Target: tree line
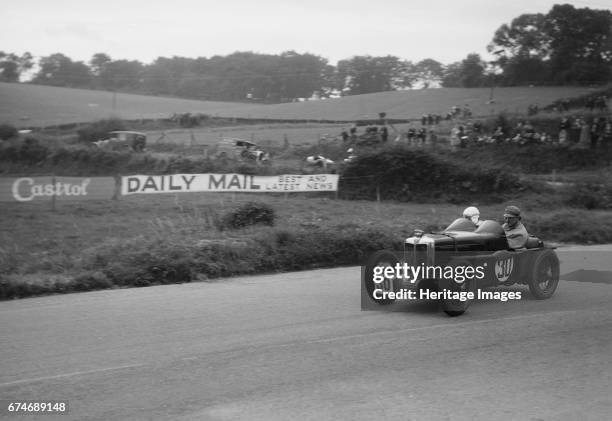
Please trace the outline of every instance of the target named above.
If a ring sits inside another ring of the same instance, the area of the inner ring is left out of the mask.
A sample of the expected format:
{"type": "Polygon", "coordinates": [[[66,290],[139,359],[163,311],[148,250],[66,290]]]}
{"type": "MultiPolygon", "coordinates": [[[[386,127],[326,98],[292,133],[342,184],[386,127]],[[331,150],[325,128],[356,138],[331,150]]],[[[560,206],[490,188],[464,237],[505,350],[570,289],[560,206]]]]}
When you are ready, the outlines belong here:
{"type": "MultiPolygon", "coordinates": [[[[277,55],[239,52],[224,56],[190,58],[182,57],[159,57],[148,65],[134,60],[114,60],[106,53],[96,53],[87,63],[75,61],[61,53],[39,58],[31,83],[48,85],[184,97],[205,100],[234,101],[285,102],[313,96],[354,95],[419,87],[424,88],[437,86],[452,87],[509,86],[532,84],[601,84],[612,81],[612,14],[609,10],[577,9],[571,4],[556,5],[546,14],[523,14],[497,30],[487,48],[495,60],[485,62],[479,54],[468,54],[465,59],[447,65],[430,58],[415,63],[392,56],[356,56],[340,61],[334,66],[321,56],[287,51],[277,55]]],[[[0,52],[0,82],[18,82],[21,76],[34,68],[34,59],[30,53],[19,54],[0,52]]]]}

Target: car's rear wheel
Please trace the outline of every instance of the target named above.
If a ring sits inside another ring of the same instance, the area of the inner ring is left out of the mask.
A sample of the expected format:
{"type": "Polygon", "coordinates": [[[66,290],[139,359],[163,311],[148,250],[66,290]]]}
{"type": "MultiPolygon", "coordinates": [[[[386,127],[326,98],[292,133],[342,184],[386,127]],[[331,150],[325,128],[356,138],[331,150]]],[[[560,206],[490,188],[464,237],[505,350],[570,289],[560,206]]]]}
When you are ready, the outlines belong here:
{"type": "Polygon", "coordinates": [[[550,298],[554,293],[558,285],[559,279],[559,261],[555,252],[549,249],[542,252],[537,256],[534,262],[532,276],[529,285],[530,291],[535,298],[539,300],[550,298]]]}
{"type": "Polygon", "coordinates": [[[388,298],[381,298],[384,292],[394,292],[396,276],[384,276],[381,269],[376,269],[378,267],[395,267],[399,260],[395,254],[389,251],[383,250],[375,253],[366,263],[364,277],[365,289],[370,299],[376,303],[382,305],[387,305],[392,303],[396,300],[388,298]],[[376,270],[379,277],[382,276],[382,281],[375,282],[375,270],[376,270]]]}

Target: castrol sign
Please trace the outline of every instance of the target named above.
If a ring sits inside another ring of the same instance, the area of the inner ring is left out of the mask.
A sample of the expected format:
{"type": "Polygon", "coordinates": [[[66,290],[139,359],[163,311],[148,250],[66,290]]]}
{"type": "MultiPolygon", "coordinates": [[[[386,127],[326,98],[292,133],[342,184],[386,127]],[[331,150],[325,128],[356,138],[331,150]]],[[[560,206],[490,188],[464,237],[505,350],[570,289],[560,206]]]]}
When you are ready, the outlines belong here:
{"type": "Polygon", "coordinates": [[[38,177],[4,178],[0,179],[0,200],[5,201],[30,202],[35,201],[64,200],[109,199],[113,197],[115,190],[115,180],[110,177],[100,177],[96,178],[84,177],[38,177]]]}

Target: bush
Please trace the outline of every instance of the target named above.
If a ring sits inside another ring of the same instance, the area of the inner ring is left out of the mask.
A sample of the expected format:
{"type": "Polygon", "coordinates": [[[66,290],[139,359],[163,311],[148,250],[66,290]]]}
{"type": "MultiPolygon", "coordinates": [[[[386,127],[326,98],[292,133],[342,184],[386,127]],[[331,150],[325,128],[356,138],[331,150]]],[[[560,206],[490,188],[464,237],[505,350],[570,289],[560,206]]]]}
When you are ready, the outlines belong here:
{"type": "Polygon", "coordinates": [[[39,163],[47,158],[47,156],[49,153],[49,149],[45,146],[40,144],[38,140],[34,138],[28,137],[24,141],[19,149],[19,158],[21,161],[31,165],[39,163]]]}
{"type": "Polygon", "coordinates": [[[116,119],[105,119],[91,124],[78,130],[78,137],[81,142],[92,142],[108,138],[109,132],[114,131],[126,130],[126,125],[122,120],[116,119]]]}
{"type": "Polygon", "coordinates": [[[484,169],[467,165],[458,165],[449,161],[444,161],[432,154],[423,151],[410,149],[403,147],[392,147],[359,156],[345,168],[341,178],[339,189],[344,199],[373,199],[379,194],[381,199],[403,201],[426,200],[449,200],[453,202],[464,203],[475,197],[480,197],[487,202],[493,198],[501,199],[500,195],[515,192],[523,188],[516,176],[498,170],[484,169]]]}
{"type": "Polygon", "coordinates": [[[586,209],[612,209],[612,185],[596,184],[577,184],[572,188],[566,201],[569,206],[585,208],[586,209]]]}
{"type": "Polygon", "coordinates": [[[538,236],[545,241],[555,241],[588,244],[603,244],[612,242],[612,222],[609,217],[609,212],[601,212],[581,210],[564,210],[530,219],[525,223],[529,233],[538,236]]]}
{"type": "Polygon", "coordinates": [[[265,203],[255,202],[248,202],[231,211],[224,216],[222,222],[222,227],[237,229],[259,224],[271,226],[274,225],[275,214],[274,209],[265,203]]]}
{"type": "Polygon", "coordinates": [[[11,138],[15,137],[19,134],[18,133],[17,129],[13,126],[8,124],[0,124],[0,139],[3,140],[7,140],[11,138]]]}

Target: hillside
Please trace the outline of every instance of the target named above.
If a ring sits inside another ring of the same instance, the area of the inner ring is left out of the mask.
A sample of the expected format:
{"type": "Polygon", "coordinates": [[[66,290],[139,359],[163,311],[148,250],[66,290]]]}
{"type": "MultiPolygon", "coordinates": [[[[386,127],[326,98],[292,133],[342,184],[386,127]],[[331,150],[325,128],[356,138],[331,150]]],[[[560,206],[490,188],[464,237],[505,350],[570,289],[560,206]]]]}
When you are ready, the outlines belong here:
{"type": "MultiPolygon", "coordinates": [[[[231,115],[235,109],[242,109],[245,104],[195,100],[117,93],[115,100],[115,110],[113,110],[113,92],[23,84],[0,83],[0,123],[8,123],[21,127],[43,127],[69,123],[94,121],[114,115],[127,119],[154,118],[167,117],[173,113],[198,112],[213,115],[231,115]]],[[[249,105],[249,108],[255,108],[259,105],[249,105]]]]}
{"type": "Polygon", "coordinates": [[[524,113],[528,105],[534,103],[544,106],[560,98],[583,95],[594,89],[585,87],[537,87],[495,88],[494,93],[495,104],[489,104],[491,88],[449,88],[384,92],[325,100],[268,105],[204,101],[117,93],[113,111],[113,94],[109,92],[34,85],[0,83],[0,123],[8,123],[21,127],[39,127],[78,122],[94,121],[114,115],[126,119],[155,118],[166,117],[174,113],[198,112],[221,117],[324,120],[352,120],[377,118],[379,112],[386,112],[389,118],[418,118],[425,113],[445,113],[454,105],[462,106],[468,104],[475,115],[488,115],[504,110],[524,113]]]}

